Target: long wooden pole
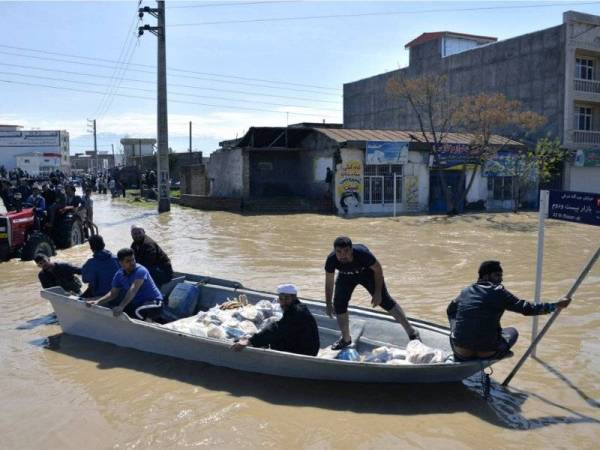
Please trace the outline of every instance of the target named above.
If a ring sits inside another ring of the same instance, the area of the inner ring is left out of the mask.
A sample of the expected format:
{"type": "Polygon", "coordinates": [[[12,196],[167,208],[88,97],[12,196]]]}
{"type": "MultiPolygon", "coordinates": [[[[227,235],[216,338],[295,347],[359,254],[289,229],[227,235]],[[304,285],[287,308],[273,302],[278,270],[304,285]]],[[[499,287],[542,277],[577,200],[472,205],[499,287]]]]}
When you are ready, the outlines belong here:
{"type": "MultiPolygon", "coordinates": [[[[543,337],[554,322],[560,313],[562,309],[557,309],[531,344],[525,353],[501,385],[507,386],[530,355],[535,347],[543,337]]],[[[600,256],[600,246],[581,272],[565,297],[571,298],[584,280],[600,256]]]]}

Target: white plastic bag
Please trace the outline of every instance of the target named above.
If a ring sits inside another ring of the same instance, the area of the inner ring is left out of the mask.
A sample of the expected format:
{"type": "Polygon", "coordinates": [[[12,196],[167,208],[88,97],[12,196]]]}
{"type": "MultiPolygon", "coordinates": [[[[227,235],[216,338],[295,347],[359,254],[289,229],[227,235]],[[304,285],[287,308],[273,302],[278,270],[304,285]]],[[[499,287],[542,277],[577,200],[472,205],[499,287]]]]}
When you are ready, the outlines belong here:
{"type": "Polygon", "coordinates": [[[411,363],[415,364],[444,363],[447,359],[449,354],[441,349],[435,349],[427,346],[418,340],[411,340],[406,347],[406,360],[411,363]]]}
{"type": "Polygon", "coordinates": [[[263,316],[264,320],[272,316],[273,314],[273,305],[270,301],[266,300],[259,300],[261,301],[257,302],[255,306],[257,310],[261,312],[263,316]]]}
{"type": "Polygon", "coordinates": [[[243,331],[246,336],[251,336],[257,333],[258,331],[257,327],[256,326],[253,322],[247,320],[242,322],[239,325],[239,329],[243,331]]]}
{"type": "Polygon", "coordinates": [[[263,316],[261,312],[253,305],[247,305],[241,309],[238,313],[243,319],[251,321],[255,323],[259,323],[263,321],[263,316]]]}
{"type": "Polygon", "coordinates": [[[370,354],[369,354],[364,357],[364,361],[367,362],[385,363],[393,358],[391,351],[388,347],[383,346],[373,349],[370,354]]]}
{"type": "Polygon", "coordinates": [[[207,336],[213,338],[224,340],[227,338],[227,334],[223,328],[219,326],[214,324],[210,324],[208,327],[207,332],[207,336]]]}

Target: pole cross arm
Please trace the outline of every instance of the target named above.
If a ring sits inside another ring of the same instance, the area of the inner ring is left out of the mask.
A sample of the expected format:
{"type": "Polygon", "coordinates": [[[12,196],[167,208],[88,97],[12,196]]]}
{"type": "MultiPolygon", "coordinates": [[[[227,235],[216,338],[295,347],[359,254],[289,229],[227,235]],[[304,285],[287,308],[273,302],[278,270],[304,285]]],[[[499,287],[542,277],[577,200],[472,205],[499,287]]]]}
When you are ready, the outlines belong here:
{"type": "MultiPolygon", "coordinates": [[[[560,314],[561,310],[557,309],[546,323],[544,327],[533,341],[527,350],[507,377],[502,384],[503,386],[507,386],[533,351],[533,350],[543,337],[560,314]]],[[[584,280],[600,256],[600,247],[599,247],[579,275],[577,279],[568,292],[566,297],[571,298],[584,280]]]]}

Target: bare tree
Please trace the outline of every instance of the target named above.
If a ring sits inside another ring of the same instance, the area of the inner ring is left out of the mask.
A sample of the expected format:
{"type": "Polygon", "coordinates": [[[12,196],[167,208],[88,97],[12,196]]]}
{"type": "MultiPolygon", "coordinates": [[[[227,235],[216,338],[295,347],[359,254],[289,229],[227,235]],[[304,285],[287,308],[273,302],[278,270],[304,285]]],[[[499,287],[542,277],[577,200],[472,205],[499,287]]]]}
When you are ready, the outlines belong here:
{"type": "Polygon", "coordinates": [[[545,123],[546,118],[534,112],[523,110],[520,101],[507,99],[502,93],[486,93],[463,97],[450,94],[446,75],[426,74],[418,77],[410,78],[405,72],[401,71],[387,82],[386,89],[389,94],[406,102],[414,115],[422,141],[430,145],[433,158],[434,166],[439,166],[440,156],[445,150],[445,143],[449,133],[459,130],[471,133],[473,137],[468,145],[468,154],[462,155],[466,160],[462,167],[458,191],[453,196],[449,188],[444,171],[439,172],[449,214],[456,214],[471,188],[478,171],[485,162],[490,160],[500,151],[517,143],[512,140],[532,131],[545,123]],[[473,168],[466,184],[467,161],[473,168]]]}
{"type": "MultiPolygon", "coordinates": [[[[455,124],[459,104],[457,98],[449,93],[447,82],[447,76],[443,75],[427,74],[410,79],[404,72],[400,71],[386,83],[386,89],[389,94],[406,102],[409,106],[408,110],[414,114],[422,141],[430,145],[433,158],[434,165],[439,164],[439,156],[443,149],[443,144],[449,132],[451,132],[455,124]]],[[[454,199],[448,187],[444,171],[440,171],[441,183],[446,200],[447,212],[455,210],[454,199]]]]}
{"type": "MultiPolygon", "coordinates": [[[[518,151],[517,143],[514,139],[524,136],[543,125],[546,121],[545,117],[531,111],[523,110],[522,105],[519,101],[508,99],[505,95],[498,93],[489,94],[486,93],[463,98],[456,116],[457,125],[462,129],[469,132],[473,135],[469,148],[469,159],[473,166],[467,185],[458,200],[458,204],[462,204],[472,185],[478,171],[485,163],[494,159],[499,152],[513,146],[518,151]]],[[[523,166],[523,170],[528,165],[526,160],[521,161],[521,156],[527,156],[528,152],[518,152],[515,167],[523,166]]],[[[464,185],[464,178],[466,171],[463,165],[461,185],[464,185]]]]}

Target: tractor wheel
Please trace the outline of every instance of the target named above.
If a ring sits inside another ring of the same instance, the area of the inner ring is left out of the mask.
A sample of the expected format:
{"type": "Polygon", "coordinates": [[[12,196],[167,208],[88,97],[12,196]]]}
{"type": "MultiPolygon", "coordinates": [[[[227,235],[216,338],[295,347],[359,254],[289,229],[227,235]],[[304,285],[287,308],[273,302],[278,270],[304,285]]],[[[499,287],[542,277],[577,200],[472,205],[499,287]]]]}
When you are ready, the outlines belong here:
{"type": "Polygon", "coordinates": [[[59,248],[69,248],[73,246],[82,244],[84,241],[84,236],[82,223],[78,216],[72,215],[64,216],[64,219],[59,221],[58,228],[55,232],[55,239],[56,243],[59,248]]]}
{"type": "Polygon", "coordinates": [[[7,242],[3,242],[5,243],[0,243],[0,262],[7,261],[10,259],[11,251],[10,247],[7,242]]]}
{"type": "Polygon", "coordinates": [[[33,260],[36,254],[42,253],[49,257],[54,256],[55,254],[55,247],[51,239],[46,234],[39,232],[35,232],[30,235],[21,251],[21,259],[24,261],[28,261],[33,260]]]}

